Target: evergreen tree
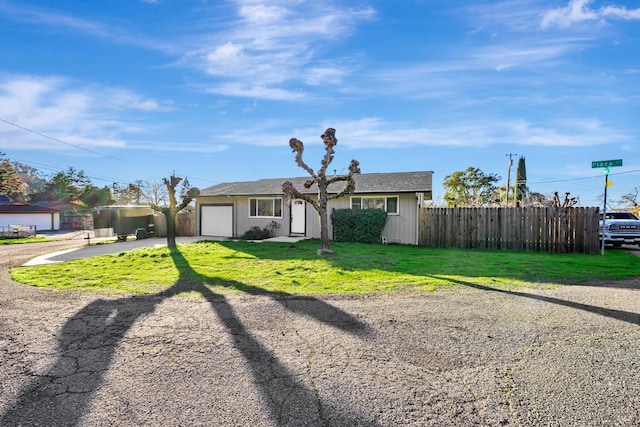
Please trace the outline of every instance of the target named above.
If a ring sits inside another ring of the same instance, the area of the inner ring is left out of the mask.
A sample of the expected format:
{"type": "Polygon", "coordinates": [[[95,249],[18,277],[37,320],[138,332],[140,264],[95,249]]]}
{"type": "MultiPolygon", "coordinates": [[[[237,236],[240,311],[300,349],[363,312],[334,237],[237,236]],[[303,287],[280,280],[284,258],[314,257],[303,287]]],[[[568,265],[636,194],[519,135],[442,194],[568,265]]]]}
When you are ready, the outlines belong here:
{"type": "Polygon", "coordinates": [[[526,168],[525,159],[522,155],[518,161],[516,172],[516,183],[513,190],[514,192],[513,196],[515,201],[521,201],[526,199],[528,193],[528,189],[526,185],[526,179],[527,181],[526,172],[526,168]]]}

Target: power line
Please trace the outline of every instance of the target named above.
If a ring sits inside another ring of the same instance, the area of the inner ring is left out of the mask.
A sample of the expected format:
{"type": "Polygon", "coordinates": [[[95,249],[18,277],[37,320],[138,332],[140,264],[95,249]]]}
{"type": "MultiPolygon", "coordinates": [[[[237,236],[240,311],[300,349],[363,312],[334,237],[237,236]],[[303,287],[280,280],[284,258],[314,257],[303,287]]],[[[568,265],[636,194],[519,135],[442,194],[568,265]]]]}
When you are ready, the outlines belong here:
{"type": "MultiPolygon", "coordinates": [[[[30,165],[35,165],[41,168],[47,169],[56,172],[62,172],[66,169],[60,167],[26,160],[14,158],[10,160],[30,165]]],[[[88,178],[109,182],[120,184],[128,184],[134,181],[132,181],[113,178],[109,178],[101,177],[93,175],[87,175],[88,178]]],[[[190,176],[191,180],[195,180],[217,184],[217,181],[190,176]]],[[[179,174],[179,176],[189,177],[187,174],[179,174]]]]}
{"type": "Polygon", "coordinates": [[[22,126],[4,119],[0,118],[0,121],[18,128],[34,134],[57,142],[85,151],[105,157],[120,161],[125,161],[122,159],[118,158],[79,146],[59,139],[22,126]]]}
{"type": "MultiPolygon", "coordinates": [[[[540,184],[551,183],[564,182],[584,180],[591,179],[600,178],[603,176],[600,174],[592,176],[585,177],[571,178],[551,180],[531,182],[533,184],[540,184]]],[[[636,173],[640,172],[640,168],[636,170],[627,171],[623,172],[611,173],[608,175],[619,175],[632,173],[636,173]]]]}
{"type": "MultiPolygon", "coordinates": [[[[12,160],[21,163],[31,165],[36,165],[41,168],[45,168],[55,172],[64,172],[65,169],[60,167],[45,164],[36,162],[28,161],[14,158],[10,160],[12,160]]],[[[116,183],[123,184],[128,184],[128,182],[111,178],[108,178],[90,175],[85,175],[89,178],[103,181],[116,183]]],[[[81,170],[84,172],[84,170],[80,169],[81,170]]]]}

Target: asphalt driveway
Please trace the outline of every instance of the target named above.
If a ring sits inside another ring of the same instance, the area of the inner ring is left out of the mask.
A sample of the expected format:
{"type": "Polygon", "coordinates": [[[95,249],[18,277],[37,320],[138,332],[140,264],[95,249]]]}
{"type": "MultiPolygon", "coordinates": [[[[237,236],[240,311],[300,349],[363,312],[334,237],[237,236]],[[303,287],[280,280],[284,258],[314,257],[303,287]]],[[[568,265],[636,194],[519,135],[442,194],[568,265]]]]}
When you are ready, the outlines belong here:
{"type": "Polygon", "coordinates": [[[6,270],[41,253],[62,249],[62,245],[37,244],[28,248],[0,247],[0,426],[36,425],[49,426],[190,426],[194,425],[267,426],[376,426],[511,425],[515,426],[640,425],[640,281],[596,282],[550,290],[520,289],[512,291],[466,284],[466,290],[389,296],[349,297],[285,297],[277,295],[221,296],[199,282],[179,283],[160,294],[109,298],[31,288],[11,281],[6,270]]]}

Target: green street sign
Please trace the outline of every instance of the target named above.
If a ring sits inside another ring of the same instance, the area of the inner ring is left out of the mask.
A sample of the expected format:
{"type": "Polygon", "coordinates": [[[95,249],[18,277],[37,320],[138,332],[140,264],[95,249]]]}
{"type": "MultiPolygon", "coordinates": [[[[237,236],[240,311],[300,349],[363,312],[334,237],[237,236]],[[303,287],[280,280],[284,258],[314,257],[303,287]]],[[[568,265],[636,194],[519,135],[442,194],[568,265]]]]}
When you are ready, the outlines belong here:
{"type": "Polygon", "coordinates": [[[622,159],[617,159],[615,160],[610,160],[592,161],[592,168],[604,168],[611,167],[622,166],[623,162],[622,159]]]}

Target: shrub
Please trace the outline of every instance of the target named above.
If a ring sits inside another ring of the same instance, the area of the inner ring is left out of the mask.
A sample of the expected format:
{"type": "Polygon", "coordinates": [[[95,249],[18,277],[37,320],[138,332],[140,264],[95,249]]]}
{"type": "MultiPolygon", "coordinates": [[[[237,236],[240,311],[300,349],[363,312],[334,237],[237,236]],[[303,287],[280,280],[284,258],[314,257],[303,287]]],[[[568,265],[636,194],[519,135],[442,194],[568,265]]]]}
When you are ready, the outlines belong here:
{"type": "Polygon", "coordinates": [[[267,228],[262,229],[256,225],[245,232],[241,237],[241,239],[250,240],[261,240],[266,239],[271,237],[271,233],[267,228]]]}
{"type": "Polygon", "coordinates": [[[331,215],[331,219],[333,226],[335,240],[343,242],[377,243],[381,241],[382,232],[386,224],[387,218],[386,212],[380,209],[335,209],[331,215]]]}

